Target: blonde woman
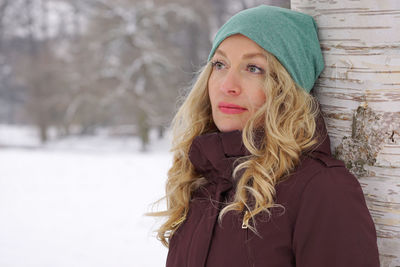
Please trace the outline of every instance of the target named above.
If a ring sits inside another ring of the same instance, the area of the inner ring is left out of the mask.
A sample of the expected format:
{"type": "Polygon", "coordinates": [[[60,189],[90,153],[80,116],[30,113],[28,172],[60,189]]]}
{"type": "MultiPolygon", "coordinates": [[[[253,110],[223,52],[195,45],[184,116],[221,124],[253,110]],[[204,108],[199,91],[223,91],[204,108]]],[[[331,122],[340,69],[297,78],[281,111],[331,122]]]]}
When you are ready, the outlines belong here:
{"type": "Polygon", "coordinates": [[[375,228],[369,212],[358,180],[347,171],[343,163],[331,156],[329,139],[316,101],[309,93],[324,67],[315,21],[310,16],[286,9],[262,5],[236,14],[218,31],[207,63],[173,120],[173,165],[169,171],[166,189],[167,210],[152,215],[166,216],[167,220],[158,231],[158,237],[169,249],[166,267],[243,267],[247,266],[290,267],[379,267],[379,261],[375,228]]]}

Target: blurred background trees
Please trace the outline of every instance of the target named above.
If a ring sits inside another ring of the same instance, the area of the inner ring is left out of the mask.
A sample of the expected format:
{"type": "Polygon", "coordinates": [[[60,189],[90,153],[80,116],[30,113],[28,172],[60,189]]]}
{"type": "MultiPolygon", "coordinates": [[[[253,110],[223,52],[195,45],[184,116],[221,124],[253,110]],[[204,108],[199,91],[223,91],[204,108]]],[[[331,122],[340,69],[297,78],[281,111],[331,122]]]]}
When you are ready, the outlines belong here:
{"type": "Polygon", "coordinates": [[[267,1],[245,0],[238,1],[216,0],[195,1],[183,0],[157,0],[149,1],[127,0],[0,0],[0,124],[22,124],[36,127],[41,143],[48,141],[50,128],[57,138],[75,134],[95,134],[98,128],[105,127],[115,134],[127,134],[140,136],[144,150],[149,139],[149,130],[156,129],[161,137],[175,112],[178,97],[189,84],[194,74],[205,63],[215,31],[234,13],[242,9],[262,4],[271,4],[289,8],[289,1],[267,1]]]}

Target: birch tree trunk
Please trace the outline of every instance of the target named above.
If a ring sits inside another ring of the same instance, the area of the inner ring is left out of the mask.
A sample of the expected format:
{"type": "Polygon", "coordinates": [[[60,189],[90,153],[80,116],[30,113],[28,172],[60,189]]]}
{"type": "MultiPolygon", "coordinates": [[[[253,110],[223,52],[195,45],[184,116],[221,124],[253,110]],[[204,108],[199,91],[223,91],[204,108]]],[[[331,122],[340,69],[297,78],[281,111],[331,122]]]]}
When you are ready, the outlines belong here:
{"type": "Polygon", "coordinates": [[[356,175],[363,189],[367,204],[376,226],[381,267],[391,267],[400,266],[400,0],[345,0],[341,1],[329,0],[291,0],[291,8],[313,16],[319,27],[319,36],[326,66],[318,81],[314,90],[321,104],[331,140],[334,155],[345,162],[347,167],[356,175]]]}

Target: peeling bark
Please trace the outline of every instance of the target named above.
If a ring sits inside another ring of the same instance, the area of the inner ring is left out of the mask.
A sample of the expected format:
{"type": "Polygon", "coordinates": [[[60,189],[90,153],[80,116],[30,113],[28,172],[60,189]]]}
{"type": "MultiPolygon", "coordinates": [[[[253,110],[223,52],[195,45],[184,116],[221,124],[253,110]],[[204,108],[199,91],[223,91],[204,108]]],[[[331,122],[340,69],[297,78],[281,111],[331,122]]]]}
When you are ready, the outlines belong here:
{"type": "MultiPolygon", "coordinates": [[[[345,162],[346,166],[353,174],[359,178],[372,175],[374,175],[364,167],[366,166],[377,166],[386,167],[382,161],[378,161],[379,156],[383,153],[385,145],[399,147],[400,141],[399,133],[400,133],[400,113],[382,112],[376,112],[367,106],[365,105],[360,105],[354,113],[352,120],[351,136],[344,136],[341,143],[335,148],[335,157],[345,162]]],[[[390,167],[400,167],[399,162],[386,160],[390,165],[390,167]]]]}

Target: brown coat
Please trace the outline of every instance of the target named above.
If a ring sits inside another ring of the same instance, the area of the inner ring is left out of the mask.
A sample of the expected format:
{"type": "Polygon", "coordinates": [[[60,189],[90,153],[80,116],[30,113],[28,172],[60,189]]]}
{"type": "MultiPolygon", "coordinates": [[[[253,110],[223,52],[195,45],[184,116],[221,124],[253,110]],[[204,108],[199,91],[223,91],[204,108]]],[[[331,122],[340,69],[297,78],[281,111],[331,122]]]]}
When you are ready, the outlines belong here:
{"type": "Polygon", "coordinates": [[[249,229],[242,229],[242,214],[228,212],[219,225],[217,218],[225,200],[231,199],[235,191],[235,186],[232,177],[233,161],[239,157],[248,154],[241,140],[241,132],[213,133],[200,136],[195,139],[190,150],[190,159],[197,171],[207,179],[208,183],[193,194],[187,218],[172,237],[166,267],[262,267],[379,267],[379,261],[375,227],[366,205],[363,193],[358,180],[348,172],[343,163],[331,157],[329,140],[323,123],[321,132],[325,139],[312,154],[301,156],[301,162],[291,177],[276,185],[276,203],[282,204],[286,209],[282,215],[279,210],[272,210],[272,217],[268,220],[262,216],[257,216],[256,227],[260,236],[255,234],[249,229]]]}

